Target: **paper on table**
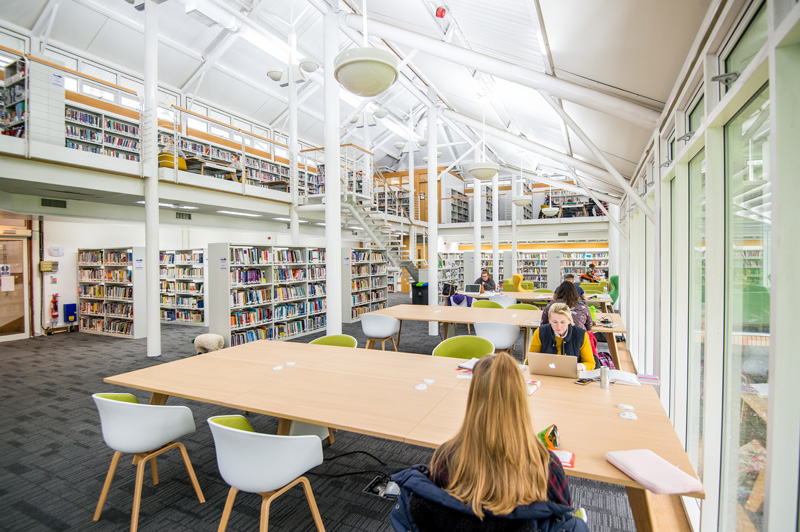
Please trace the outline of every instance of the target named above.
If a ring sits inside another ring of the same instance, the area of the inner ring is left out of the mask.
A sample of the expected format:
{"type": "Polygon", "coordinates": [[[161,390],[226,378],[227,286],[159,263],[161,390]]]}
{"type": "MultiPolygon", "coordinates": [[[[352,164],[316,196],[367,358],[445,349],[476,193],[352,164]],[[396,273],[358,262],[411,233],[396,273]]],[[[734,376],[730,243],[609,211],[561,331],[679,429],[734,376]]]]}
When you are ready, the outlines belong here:
{"type": "Polygon", "coordinates": [[[10,292],[14,291],[14,277],[10,276],[4,276],[0,278],[0,291],[5,292],[10,292]]]}
{"type": "Polygon", "coordinates": [[[458,365],[458,368],[463,369],[472,370],[479,359],[473,357],[473,358],[458,365]]]}

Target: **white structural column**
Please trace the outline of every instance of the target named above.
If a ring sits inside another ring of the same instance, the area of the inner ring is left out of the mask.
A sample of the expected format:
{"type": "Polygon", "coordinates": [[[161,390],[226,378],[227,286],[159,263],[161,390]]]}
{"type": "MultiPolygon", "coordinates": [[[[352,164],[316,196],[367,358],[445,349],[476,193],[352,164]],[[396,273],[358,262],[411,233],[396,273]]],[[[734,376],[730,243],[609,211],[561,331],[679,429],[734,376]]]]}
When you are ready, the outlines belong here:
{"type": "MultiPolygon", "coordinates": [[[[434,108],[429,108],[428,112],[427,137],[428,158],[427,165],[427,209],[428,231],[428,277],[429,281],[428,298],[428,305],[433,306],[438,305],[438,281],[439,277],[438,258],[438,206],[439,202],[438,183],[438,158],[437,154],[438,142],[438,114],[434,108]]],[[[428,333],[432,336],[438,336],[438,322],[432,321],[428,324],[429,329],[428,333]]],[[[429,94],[434,101],[436,98],[435,91],[429,87],[429,94]]]]}
{"type": "Polygon", "coordinates": [[[499,235],[499,175],[497,173],[492,179],[492,252],[493,276],[496,283],[501,283],[500,270],[499,235]]]}
{"type": "MultiPolygon", "coordinates": [[[[159,214],[157,122],[158,25],[158,4],[152,0],[148,0],[145,8],[144,63],[144,110],[142,124],[142,166],[145,179],[144,188],[145,210],[145,253],[146,301],[147,357],[156,357],[161,355],[161,337],[159,279],[159,214]]],[[[138,274],[135,270],[133,276],[138,274]]]]}
{"type": "MultiPolygon", "coordinates": [[[[518,272],[517,257],[518,246],[517,227],[518,210],[521,209],[512,202],[511,207],[511,268],[512,272],[506,272],[507,277],[518,272]]],[[[521,195],[522,185],[522,176],[520,176],[518,180],[512,177],[512,199],[517,196],[521,195]]]]}
{"type": "Polygon", "coordinates": [[[409,113],[408,124],[408,136],[405,149],[408,151],[408,169],[409,211],[409,217],[412,224],[409,229],[409,252],[412,262],[417,266],[417,238],[415,225],[416,221],[415,188],[415,174],[414,137],[413,130],[414,126],[413,115],[413,110],[409,113]]]}
{"type": "Polygon", "coordinates": [[[289,34],[290,56],[286,69],[289,82],[289,104],[288,108],[290,179],[291,195],[292,203],[290,207],[290,230],[291,246],[300,246],[299,218],[296,210],[299,200],[299,158],[297,124],[297,110],[298,104],[297,97],[298,83],[295,78],[295,69],[297,64],[296,37],[294,22],[294,20],[289,34]]]}
{"type": "MultiPolygon", "coordinates": [[[[481,181],[473,178],[473,231],[474,229],[473,254],[474,258],[472,279],[468,279],[469,282],[480,277],[481,271],[481,235],[483,215],[482,214],[481,194],[482,190],[481,181]]],[[[465,271],[467,271],[467,265],[465,265],[465,271]]]]}
{"type": "Polygon", "coordinates": [[[324,16],[324,101],[325,125],[324,129],[325,169],[326,269],[326,301],[327,308],[326,317],[328,334],[341,334],[342,328],[342,262],[341,209],[340,165],[339,116],[339,86],[334,76],[334,59],[338,52],[338,23],[336,10],[329,6],[324,16]]]}

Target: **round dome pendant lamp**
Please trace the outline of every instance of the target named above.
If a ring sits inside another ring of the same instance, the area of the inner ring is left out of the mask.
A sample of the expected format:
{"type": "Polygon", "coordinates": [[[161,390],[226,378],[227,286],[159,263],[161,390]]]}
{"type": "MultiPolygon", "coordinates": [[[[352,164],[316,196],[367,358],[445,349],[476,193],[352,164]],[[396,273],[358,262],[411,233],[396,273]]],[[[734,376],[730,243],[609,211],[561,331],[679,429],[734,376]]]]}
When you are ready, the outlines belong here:
{"type": "Polygon", "coordinates": [[[524,207],[530,204],[533,198],[529,195],[525,195],[521,189],[524,182],[523,173],[523,159],[525,155],[521,154],[520,171],[520,177],[519,181],[520,185],[520,189],[523,194],[514,196],[511,202],[520,207],[524,207]]]}
{"type": "Polygon", "coordinates": [[[486,151],[485,138],[486,134],[485,125],[485,101],[484,99],[483,114],[483,136],[482,140],[483,148],[483,154],[482,161],[466,165],[466,171],[476,179],[481,180],[490,180],[499,172],[499,165],[495,162],[486,160],[486,151]]]}
{"type": "Polygon", "coordinates": [[[557,207],[552,207],[552,183],[550,186],[549,198],[548,196],[549,202],[549,206],[541,209],[544,216],[548,217],[552,217],[556,215],[561,210],[557,207]]]}
{"type": "Polygon", "coordinates": [[[334,75],[337,81],[351,93],[364,97],[372,97],[380,94],[390,87],[398,78],[398,71],[396,63],[396,57],[388,51],[368,46],[367,19],[366,0],[362,1],[363,38],[363,47],[346,50],[338,54],[334,61],[334,75]]]}

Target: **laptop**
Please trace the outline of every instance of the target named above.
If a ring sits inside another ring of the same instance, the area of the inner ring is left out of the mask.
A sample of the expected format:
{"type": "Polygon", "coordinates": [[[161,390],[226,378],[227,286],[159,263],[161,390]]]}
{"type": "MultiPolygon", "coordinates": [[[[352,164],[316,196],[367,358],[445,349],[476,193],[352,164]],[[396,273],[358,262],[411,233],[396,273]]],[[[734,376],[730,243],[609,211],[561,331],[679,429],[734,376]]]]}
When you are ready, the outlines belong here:
{"type": "Polygon", "coordinates": [[[481,285],[479,284],[466,284],[465,287],[464,293],[469,294],[480,294],[481,285]]]}
{"type": "Polygon", "coordinates": [[[578,378],[577,359],[571,356],[530,352],[528,355],[529,373],[533,375],[546,375],[571,378],[578,378]]]}

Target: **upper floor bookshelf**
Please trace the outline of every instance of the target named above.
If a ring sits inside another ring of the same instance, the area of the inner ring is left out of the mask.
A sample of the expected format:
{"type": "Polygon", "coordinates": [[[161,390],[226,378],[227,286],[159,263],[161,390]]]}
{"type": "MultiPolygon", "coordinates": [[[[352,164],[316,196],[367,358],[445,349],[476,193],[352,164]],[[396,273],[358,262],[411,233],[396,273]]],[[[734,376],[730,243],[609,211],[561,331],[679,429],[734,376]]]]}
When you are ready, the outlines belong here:
{"type": "Polygon", "coordinates": [[[3,70],[2,88],[0,88],[0,134],[13,137],[24,138],[26,134],[27,112],[27,98],[29,78],[27,74],[28,65],[25,58],[21,57],[6,65],[3,70]]]}

